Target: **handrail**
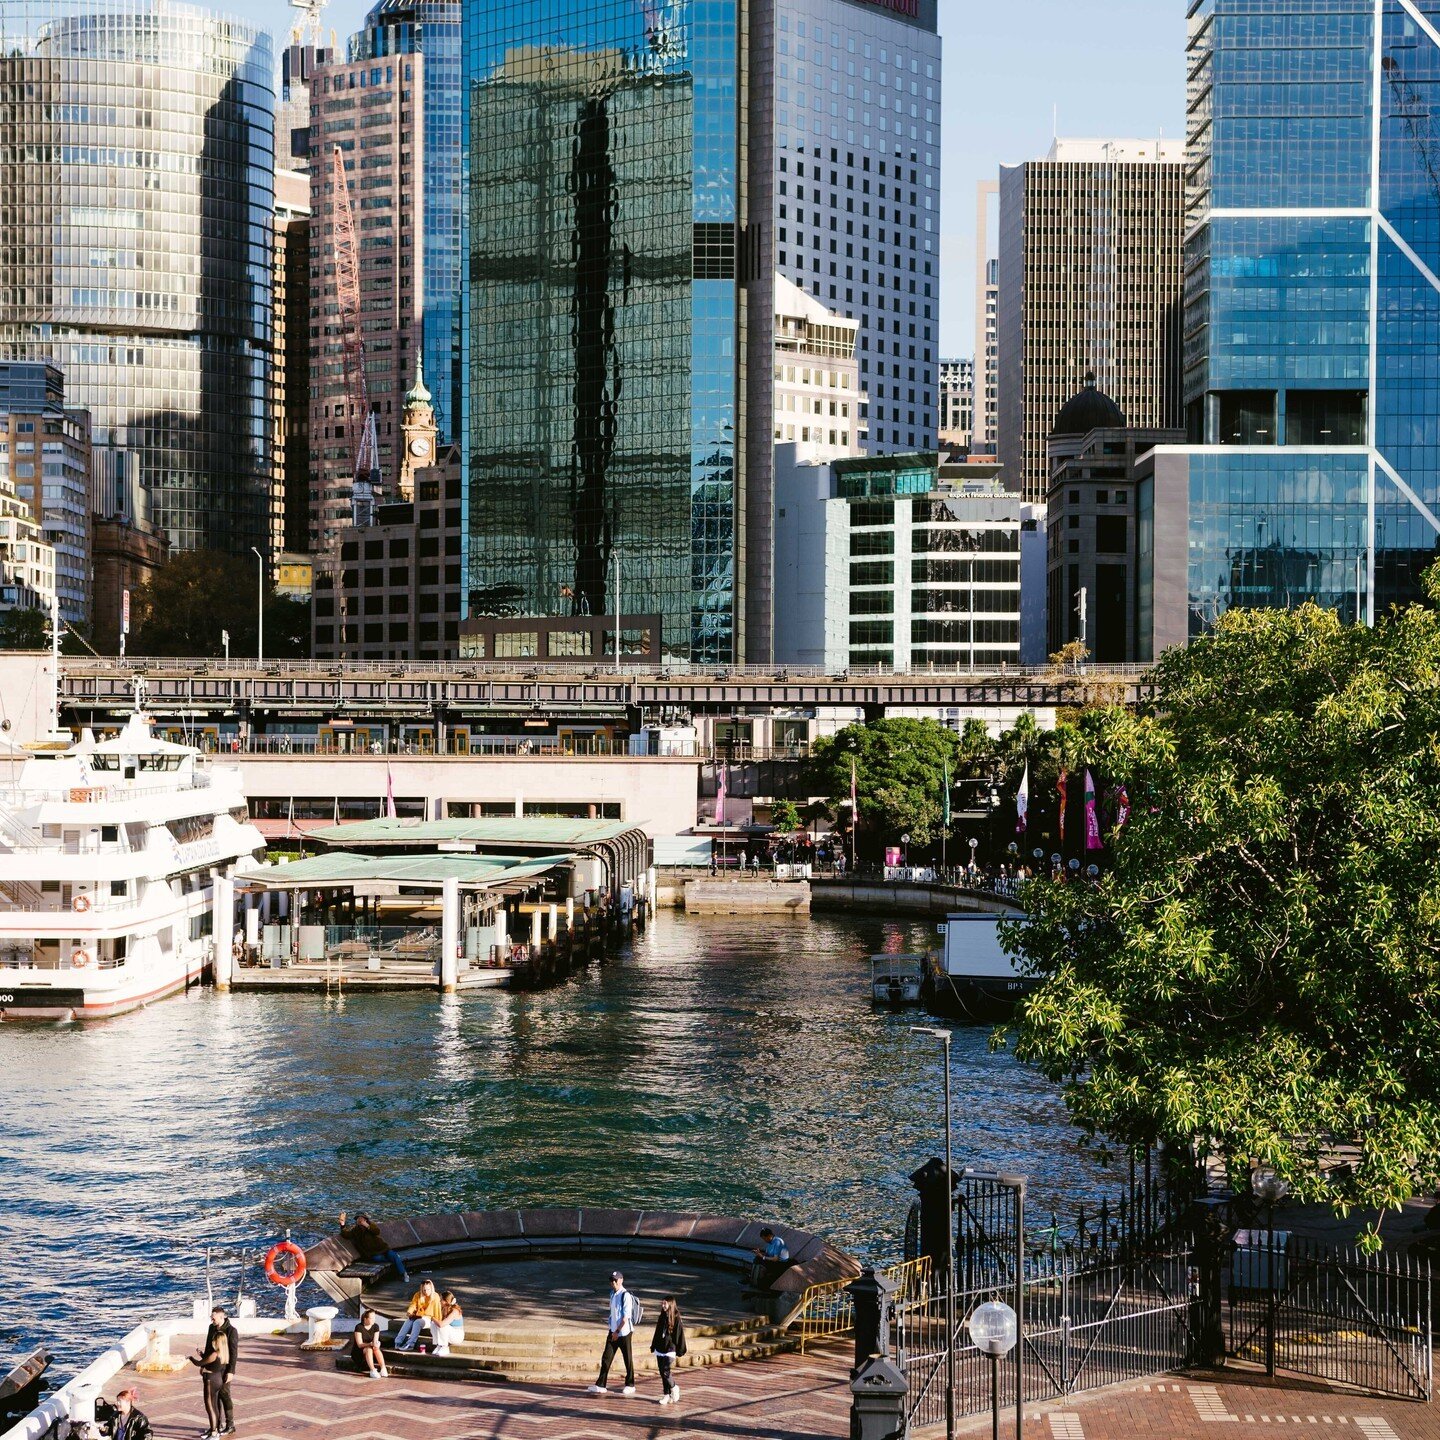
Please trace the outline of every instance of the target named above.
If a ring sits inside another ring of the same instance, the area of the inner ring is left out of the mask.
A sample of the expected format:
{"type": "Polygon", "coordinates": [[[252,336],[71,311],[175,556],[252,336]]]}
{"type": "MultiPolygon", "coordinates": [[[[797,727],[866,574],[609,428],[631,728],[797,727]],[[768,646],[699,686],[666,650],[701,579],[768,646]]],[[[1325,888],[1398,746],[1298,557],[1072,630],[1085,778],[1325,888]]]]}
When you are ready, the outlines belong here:
{"type": "MultiPolygon", "coordinates": [[[[791,1319],[788,1328],[799,1333],[801,1354],[810,1340],[835,1338],[854,1329],[854,1300],[848,1289],[853,1280],[837,1280],[810,1286],[803,1294],[800,1304],[791,1319]]],[[[931,1258],[927,1255],[911,1261],[894,1264],[876,1271],[895,1286],[892,1303],[895,1307],[923,1302],[928,1296],[931,1274],[931,1258]]]]}

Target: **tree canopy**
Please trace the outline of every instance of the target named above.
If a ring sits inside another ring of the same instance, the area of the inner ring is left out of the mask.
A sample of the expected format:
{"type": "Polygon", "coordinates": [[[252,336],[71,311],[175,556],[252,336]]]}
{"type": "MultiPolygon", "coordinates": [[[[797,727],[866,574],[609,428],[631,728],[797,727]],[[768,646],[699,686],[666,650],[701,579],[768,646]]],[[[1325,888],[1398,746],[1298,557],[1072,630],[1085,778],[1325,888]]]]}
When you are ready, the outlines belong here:
{"type": "MultiPolygon", "coordinates": [[[[257,643],[257,565],[253,559],[205,550],[176,553],[137,595],[137,623],[129,647],[133,653],[162,656],[209,656],[224,653],[223,632],[229,631],[232,656],[255,656],[257,643]]],[[[276,595],[271,583],[266,580],[264,608],[264,647],[267,658],[303,658],[310,653],[309,606],[276,595]]]]}
{"type": "Polygon", "coordinates": [[[1003,926],[1004,940],[1043,983],[1025,1004],[1013,1030],[1017,1053],[1063,1085],[1072,1114],[1081,1125],[1120,1141],[1165,1140],[1204,1147],[1242,1174],[1251,1162],[1273,1167],[1303,1196],[1348,1205],[1391,1206],[1440,1183],[1440,615],[1418,604],[1366,627],[1346,627],[1327,610],[1231,611],[1211,635],[1166,655],[1157,666],[1158,700],[1143,714],[1116,708],[1090,713],[1067,737],[1073,757],[1125,784],[1133,807],[1127,825],[1107,838],[1107,866],[1096,884],[1034,882],[1026,889],[1029,917],[1003,926]],[[1321,1160],[1336,1140],[1358,1144],[1359,1160],[1349,1173],[1327,1171],[1321,1160]]]}

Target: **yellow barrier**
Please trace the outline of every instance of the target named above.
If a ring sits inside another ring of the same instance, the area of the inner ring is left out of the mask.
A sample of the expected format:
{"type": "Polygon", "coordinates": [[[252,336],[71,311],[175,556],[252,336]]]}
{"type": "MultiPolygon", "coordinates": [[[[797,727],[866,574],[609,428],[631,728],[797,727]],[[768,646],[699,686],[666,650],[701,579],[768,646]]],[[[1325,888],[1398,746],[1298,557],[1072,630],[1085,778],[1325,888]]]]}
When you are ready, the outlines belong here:
{"type": "MultiPolygon", "coordinates": [[[[809,1340],[832,1338],[851,1332],[854,1327],[854,1301],[847,1288],[853,1282],[841,1280],[811,1286],[805,1291],[789,1326],[791,1333],[799,1335],[802,1355],[809,1340]]],[[[896,1287],[892,1303],[896,1307],[926,1300],[929,1291],[931,1263],[929,1256],[923,1256],[915,1260],[885,1267],[877,1271],[896,1287]]]]}

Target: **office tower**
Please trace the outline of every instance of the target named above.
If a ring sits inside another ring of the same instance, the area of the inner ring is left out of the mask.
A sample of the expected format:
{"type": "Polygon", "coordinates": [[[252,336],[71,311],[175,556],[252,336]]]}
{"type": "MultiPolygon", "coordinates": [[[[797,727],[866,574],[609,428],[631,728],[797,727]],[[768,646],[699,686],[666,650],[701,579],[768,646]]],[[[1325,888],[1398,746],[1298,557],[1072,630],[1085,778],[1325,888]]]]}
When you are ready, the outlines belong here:
{"type": "Polygon", "coordinates": [[[304,173],[310,169],[310,90],[315,70],[333,59],[333,51],[321,44],[318,31],[298,26],[290,33],[289,41],[281,54],[281,86],[279,102],[276,108],[276,159],[278,167],[304,173]]]}
{"type": "Polygon", "coordinates": [[[975,362],[970,359],[942,360],[939,369],[939,412],[938,433],[941,446],[962,456],[970,454],[974,430],[974,411],[976,376],[975,362]]]}
{"type": "Polygon", "coordinates": [[[777,270],[833,309],[859,320],[858,353],[861,386],[869,398],[867,452],[932,451],[936,444],[941,67],[936,0],[774,0],[775,263],[777,270]]]}
{"type": "Polygon", "coordinates": [[[62,623],[88,633],[91,615],[91,450],[89,414],[66,408],[63,374],[52,365],[42,362],[0,362],[0,486],[8,481],[7,493],[22,502],[54,552],[47,562],[58,596],[62,623]]]}
{"type": "Polygon", "coordinates": [[[1055,653],[1071,640],[1080,639],[1097,663],[1134,663],[1137,658],[1136,594],[1137,568],[1136,497],[1138,458],[1158,445],[1181,443],[1183,430],[1130,427],[1115,401],[1098,390],[1089,375],[1086,386],[1068,401],[1055,419],[1048,446],[1049,474],[1046,521],[1048,541],[1048,653],[1055,653]]]}
{"type": "Polygon", "coordinates": [[[1185,396],[1190,447],[1158,453],[1142,491],[1141,639],[1151,654],[1203,631],[1230,606],[1288,606],[1310,599],[1365,621],[1418,593],[1418,573],[1434,558],[1440,500],[1440,84],[1440,6],[1358,0],[1293,0],[1262,15],[1242,0],[1198,0],[1190,6],[1190,105],[1185,396]],[[1304,106],[1294,104],[1297,77],[1311,78],[1304,106]]]}
{"type": "Polygon", "coordinates": [[[859,391],[856,345],[858,322],[837,314],[781,276],[776,276],[774,423],[774,442],[795,441],[803,461],[817,461],[862,453],[864,425],[859,417],[864,398],[859,391]]]}
{"type": "Polygon", "coordinates": [[[975,375],[974,428],[971,447],[974,455],[995,455],[998,417],[998,347],[997,342],[998,264],[991,235],[992,202],[998,201],[998,181],[986,180],[977,184],[975,329],[975,375]]]}
{"type": "Polygon", "coordinates": [[[173,0],[80,3],[76,0],[13,0],[0,8],[0,147],[7,182],[0,192],[5,284],[0,287],[0,357],[50,361],[64,372],[69,405],[90,411],[100,514],[159,528],[178,549],[213,548],[242,553],[266,544],[272,444],[266,414],[271,341],[273,78],[269,38],[246,25],[173,0]]]}
{"type": "Polygon", "coordinates": [[[273,464],[270,525],[272,553],[303,553],[309,550],[310,492],[309,456],[310,354],[309,254],[310,190],[307,175],[297,170],[278,169],[275,176],[275,234],[273,260],[273,364],[271,372],[271,413],[273,464]]]}
{"type": "Polygon", "coordinates": [[[645,643],[630,619],[638,612],[658,615],[665,659],[729,663],[750,653],[768,655],[773,296],[767,283],[751,294],[746,277],[765,274],[762,225],[749,229],[751,176],[743,141],[754,133],[749,87],[753,32],[747,0],[699,0],[688,6],[641,6],[630,0],[466,0],[465,152],[468,156],[466,334],[467,355],[468,652],[529,657],[584,660],[602,635],[594,618],[624,610],[622,651],[645,643]],[[747,546],[754,563],[752,615],[741,609],[747,546]]]}
{"type": "Polygon", "coordinates": [[[1008,484],[1032,502],[1043,502],[1047,484],[1046,445],[1052,423],[1089,370],[1135,426],[1168,427],[1181,422],[1181,302],[1184,165],[1178,142],[1057,140],[1046,159],[1000,169],[997,311],[998,377],[997,449],[1008,484]]]}
{"type": "Polygon", "coordinates": [[[777,458],[777,551],[776,658],[779,663],[822,665],[833,671],[873,665],[902,670],[925,667],[995,667],[1019,662],[1021,501],[992,478],[969,478],[970,466],[936,467],[936,455],[864,456],[811,464],[787,463],[788,443],[777,458]]]}

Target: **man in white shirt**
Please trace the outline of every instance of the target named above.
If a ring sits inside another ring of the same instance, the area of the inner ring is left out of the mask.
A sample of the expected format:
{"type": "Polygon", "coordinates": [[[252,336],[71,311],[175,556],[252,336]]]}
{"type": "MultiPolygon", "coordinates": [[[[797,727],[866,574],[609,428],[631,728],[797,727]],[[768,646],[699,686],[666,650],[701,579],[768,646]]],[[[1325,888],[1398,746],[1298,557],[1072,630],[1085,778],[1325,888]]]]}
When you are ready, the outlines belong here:
{"type": "Polygon", "coordinates": [[[625,1366],[625,1384],[621,1393],[627,1397],[636,1394],[633,1355],[633,1331],[640,1310],[635,1299],[625,1288],[623,1274],[612,1271],[608,1331],[597,1382],[588,1388],[588,1394],[603,1395],[608,1393],[607,1382],[611,1365],[617,1352],[622,1356],[625,1366]]]}

